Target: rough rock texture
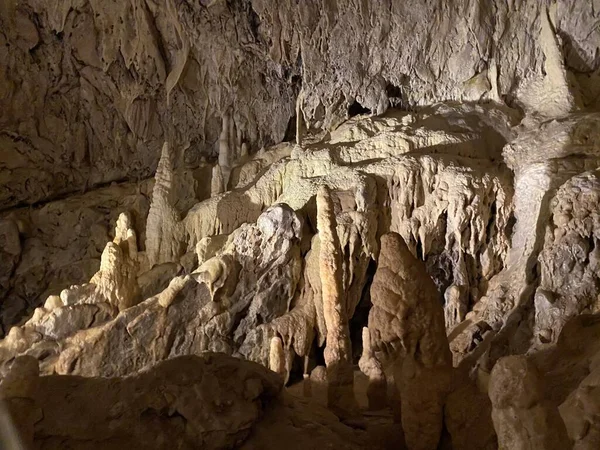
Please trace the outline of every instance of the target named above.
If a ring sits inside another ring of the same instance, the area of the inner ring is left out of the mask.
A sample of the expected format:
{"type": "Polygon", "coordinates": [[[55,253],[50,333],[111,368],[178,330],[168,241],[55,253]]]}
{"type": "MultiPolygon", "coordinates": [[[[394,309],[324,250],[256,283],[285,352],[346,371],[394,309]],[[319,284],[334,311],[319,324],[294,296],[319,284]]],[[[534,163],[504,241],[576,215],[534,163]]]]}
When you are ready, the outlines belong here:
{"type": "MultiPolygon", "coordinates": [[[[327,386],[323,363],[345,362],[348,399],[352,397],[350,364],[358,364],[372,382],[359,396],[382,409],[362,415],[365,440],[309,405],[279,403],[276,409],[288,425],[261,428],[254,449],[264,445],[270,433],[306,446],[288,423],[315,430],[319,447],[374,446],[373,423],[399,410],[408,448],[493,448],[497,445],[535,446],[534,437],[565,447],[561,421],[576,448],[596,448],[600,431],[597,396],[598,230],[600,146],[600,42],[598,1],[413,0],[399,1],[315,0],[96,1],[0,0],[0,275],[1,367],[6,370],[20,354],[34,356],[42,372],[114,377],[132,376],[177,356],[219,351],[270,366],[290,384],[304,378],[305,392],[317,398],[327,386]],[[533,396],[513,397],[506,390],[533,375],[539,385],[533,396]],[[401,387],[401,396],[383,396],[384,380],[401,387]],[[328,226],[323,227],[323,194],[327,190],[328,226]],[[550,417],[558,425],[540,428],[536,420],[550,417]]],[[[28,416],[28,406],[21,403],[14,414],[28,416]]],[[[32,426],[23,427],[24,435],[34,436],[32,426]]]]}
{"type": "Polygon", "coordinates": [[[600,181],[596,170],[573,177],[558,189],[550,205],[552,211],[551,222],[547,227],[544,247],[539,257],[541,265],[541,280],[535,296],[535,307],[536,313],[535,328],[536,338],[543,342],[555,342],[563,326],[570,317],[586,312],[596,313],[599,309],[598,298],[599,294],[600,258],[599,238],[600,222],[600,181]]]}
{"type": "Polygon", "coordinates": [[[30,434],[23,434],[23,440],[41,448],[93,448],[118,449],[128,447],[147,449],[192,448],[222,449],[237,446],[247,438],[253,425],[260,420],[266,408],[278,395],[281,388],[281,379],[258,365],[217,354],[205,354],[201,357],[186,356],[159,363],[149,371],[125,378],[86,378],[55,375],[40,377],[35,373],[24,373],[23,364],[14,364],[21,373],[9,375],[0,386],[0,392],[9,409],[29,407],[28,423],[19,423],[19,428],[30,430],[30,434]]]}
{"type": "Polygon", "coordinates": [[[498,361],[492,372],[489,384],[489,393],[493,407],[492,416],[498,436],[499,449],[562,449],[569,448],[571,444],[568,439],[565,426],[561,420],[557,409],[545,404],[543,397],[540,377],[534,365],[522,356],[509,356],[498,361]]]}
{"type": "Polygon", "coordinates": [[[371,289],[373,306],[369,314],[369,329],[374,339],[374,348],[388,353],[387,358],[400,358],[396,381],[400,394],[402,413],[402,424],[408,446],[412,449],[432,449],[437,447],[442,430],[444,401],[449,389],[451,362],[451,355],[446,336],[442,306],[438,299],[439,295],[432,280],[426,273],[423,266],[410,252],[400,235],[390,233],[382,236],[378,267],[371,289]]]}
{"type": "Polygon", "coordinates": [[[227,116],[240,132],[240,139],[254,148],[282,139],[297,109],[308,129],[333,127],[346,117],[356,103],[376,114],[391,106],[425,105],[444,100],[476,101],[505,99],[529,112],[555,114],[574,104],[597,105],[597,12],[595,3],[568,0],[557,3],[534,0],[520,2],[459,0],[449,7],[445,1],[365,2],[321,0],[313,3],[271,0],[191,2],[177,0],[141,4],[131,1],[107,4],[83,0],[72,0],[58,8],[52,2],[32,0],[18,4],[2,2],[2,88],[3,190],[1,204],[5,207],[42,200],[90,185],[151,174],[157,164],[160,148],[167,135],[175,135],[191,165],[203,155],[216,155],[223,122],[227,116]]]}
{"type": "Polygon", "coordinates": [[[368,376],[369,380],[369,385],[367,389],[367,393],[369,404],[369,408],[373,410],[383,409],[386,405],[387,383],[384,371],[381,363],[376,357],[374,349],[372,344],[370,331],[368,327],[363,327],[362,338],[363,352],[359,361],[359,367],[362,373],[368,376]]]}
{"type": "Polygon", "coordinates": [[[2,233],[12,232],[1,245],[3,249],[1,271],[7,270],[10,275],[7,279],[0,277],[0,306],[2,321],[5,332],[26,313],[43,304],[49,294],[57,294],[71,285],[87,282],[99,270],[101,254],[107,242],[112,239],[118,216],[126,210],[129,214],[141,246],[145,235],[145,225],[149,207],[149,190],[152,185],[152,180],[137,185],[131,184],[121,184],[74,196],[46,204],[38,208],[25,208],[17,209],[3,215],[2,223],[15,224],[2,227],[2,233]],[[18,232],[15,236],[15,225],[18,232]]]}

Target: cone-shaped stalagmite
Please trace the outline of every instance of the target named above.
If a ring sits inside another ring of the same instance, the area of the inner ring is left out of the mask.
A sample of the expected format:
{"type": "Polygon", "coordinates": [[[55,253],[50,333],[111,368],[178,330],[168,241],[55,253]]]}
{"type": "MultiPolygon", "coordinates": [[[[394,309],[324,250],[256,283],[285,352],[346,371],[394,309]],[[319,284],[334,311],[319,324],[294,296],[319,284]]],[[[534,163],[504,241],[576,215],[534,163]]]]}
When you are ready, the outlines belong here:
{"type": "Polygon", "coordinates": [[[177,260],[179,256],[179,216],[173,204],[172,198],[173,192],[173,168],[169,144],[165,142],[162,149],[161,157],[158,164],[155,177],[155,183],[152,195],[152,200],[147,220],[146,241],[146,252],[149,266],[177,260]]]}
{"type": "Polygon", "coordinates": [[[424,264],[412,255],[402,237],[394,232],[381,237],[381,249],[377,269],[371,289],[372,308],[369,317],[369,327],[372,339],[371,345],[377,350],[394,348],[398,354],[388,355],[393,358],[399,356],[396,383],[400,392],[402,415],[402,423],[408,449],[430,450],[437,448],[442,429],[444,402],[450,380],[451,368],[451,355],[445,331],[444,314],[436,286],[425,270],[424,264]]]}

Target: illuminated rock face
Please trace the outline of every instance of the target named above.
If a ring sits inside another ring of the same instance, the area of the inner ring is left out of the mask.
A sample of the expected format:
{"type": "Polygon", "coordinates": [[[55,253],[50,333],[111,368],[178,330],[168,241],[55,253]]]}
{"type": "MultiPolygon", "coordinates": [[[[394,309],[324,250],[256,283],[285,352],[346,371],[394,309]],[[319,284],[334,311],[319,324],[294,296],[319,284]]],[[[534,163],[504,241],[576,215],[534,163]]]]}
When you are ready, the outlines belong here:
{"type": "MultiPolygon", "coordinates": [[[[367,430],[354,431],[283,397],[263,413],[275,422],[273,429],[254,411],[244,423],[258,424],[248,448],[258,448],[279,431],[299,445],[309,445],[283,423],[305,424],[324,445],[376,447],[360,407],[362,371],[368,380],[365,399],[373,411],[398,410],[403,442],[412,450],[452,445],[456,448],[597,448],[600,437],[597,348],[600,289],[600,76],[598,6],[592,1],[415,0],[378,2],[261,0],[66,2],[0,1],[0,333],[0,367],[9,381],[19,373],[73,375],[114,378],[125,384],[165,367],[166,360],[217,351],[263,365],[291,384],[302,378],[306,395],[326,393],[329,406],[344,422],[367,430]],[[507,391],[532,386],[534,397],[512,398],[507,391]]],[[[240,445],[247,435],[231,423],[231,439],[216,440],[214,446],[240,445]]],[[[177,430],[159,414],[155,419],[165,439],[177,430]]],[[[25,420],[23,428],[34,441],[46,433],[25,420]]],[[[231,367],[255,367],[227,359],[231,367]]],[[[71,439],[87,439],[66,428],[71,439]]]]}

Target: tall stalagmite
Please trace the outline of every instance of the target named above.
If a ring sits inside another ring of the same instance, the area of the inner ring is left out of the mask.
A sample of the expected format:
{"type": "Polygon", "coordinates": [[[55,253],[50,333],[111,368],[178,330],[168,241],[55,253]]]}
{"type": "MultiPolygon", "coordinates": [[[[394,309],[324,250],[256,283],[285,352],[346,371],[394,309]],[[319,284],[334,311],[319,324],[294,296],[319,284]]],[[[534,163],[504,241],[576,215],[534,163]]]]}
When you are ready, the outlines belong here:
{"type": "Polygon", "coordinates": [[[316,199],[317,205],[317,225],[320,242],[319,269],[321,282],[324,315],[327,331],[324,355],[327,368],[328,390],[328,406],[342,418],[351,418],[356,416],[358,407],[354,395],[354,391],[351,344],[349,336],[348,319],[346,313],[346,296],[342,286],[342,273],[341,250],[337,233],[333,201],[329,187],[322,185],[318,190],[316,199]]]}
{"type": "Polygon", "coordinates": [[[381,237],[381,248],[377,268],[371,289],[372,308],[369,315],[369,327],[374,337],[373,345],[377,350],[386,350],[389,363],[396,366],[395,381],[400,393],[403,428],[409,450],[432,450],[437,448],[443,426],[443,408],[450,381],[452,365],[450,352],[445,330],[444,315],[440,300],[440,294],[421,261],[413,256],[401,236],[396,233],[389,233],[381,237]]]}

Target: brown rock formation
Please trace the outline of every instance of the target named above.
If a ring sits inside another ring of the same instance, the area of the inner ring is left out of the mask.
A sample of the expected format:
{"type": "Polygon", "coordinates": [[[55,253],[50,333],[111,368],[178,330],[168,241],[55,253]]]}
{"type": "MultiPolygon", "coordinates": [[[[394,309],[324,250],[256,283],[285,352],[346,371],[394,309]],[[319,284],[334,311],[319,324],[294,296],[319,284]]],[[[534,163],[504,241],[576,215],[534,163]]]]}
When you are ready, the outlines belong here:
{"type": "Polygon", "coordinates": [[[443,421],[443,408],[450,382],[451,356],[445,332],[444,315],[439,292],[419,261],[411,254],[402,237],[394,232],[382,236],[378,266],[371,289],[372,308],[369,315],[369,325],[376,350],[386,350],[388,359],[399,358],[396,383],[400,393],[403,428],[409,449],[436,449],[440,438],[443,421]]]}
{"type": "Polygon", "coordinates": [[[371,343],[371,336],[368,327],[364,327],[362,331],[362,339],[363,351],[359,363],[359,369],[369,378],[369,384],[367,388],[367,393],[369,405],[369,409],[374,410],[383,409],[387,403],[387,383],[381,362],[376,357],[375,352],[371,343]]]}
{"type": "Polygon", "coordinates": [[[561,419],[557,409],[545,402],[541,378],[535,365],[523,356],[509,356],[498,361],[492,372],[489,384],[489,393],[493,407],[492,416],[498,437],[498,443],[501,450],[507,449],[557,450],[571,447],[564,424],[561,419]]]}
{"type": "Polygon", "coordinates": [[[26,401],[30,409],[29,417],[15,416],[20,430],[30,432],[23,434],[25,440],[48,449],[74,449],[95,448],[116,449],[129,447],[142,449],[193,448],[221,449],[234,447],[244,441],[264,411],[265,406],[276,398],[281,388],[281,380],[259,365],[216,354],[205,354],[201,357],[193,356],[181,357],[160,363],[149,371],[125,378],[86,378],[54,375],[38,378],[37,374],[24,373],[23,364],[15,364],[13,370],[21,381],[18,390],[8,378],[0,387],[0,394],[11,409],[21,407],[26,401]],[[24,383],[35,386],[31,389],[24,389],[24,383]]]}

